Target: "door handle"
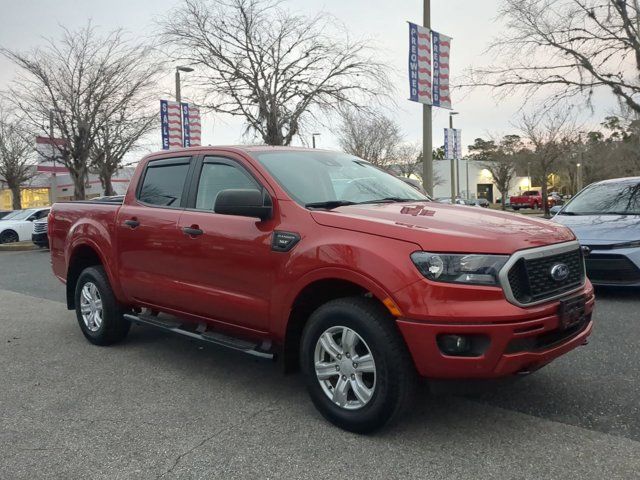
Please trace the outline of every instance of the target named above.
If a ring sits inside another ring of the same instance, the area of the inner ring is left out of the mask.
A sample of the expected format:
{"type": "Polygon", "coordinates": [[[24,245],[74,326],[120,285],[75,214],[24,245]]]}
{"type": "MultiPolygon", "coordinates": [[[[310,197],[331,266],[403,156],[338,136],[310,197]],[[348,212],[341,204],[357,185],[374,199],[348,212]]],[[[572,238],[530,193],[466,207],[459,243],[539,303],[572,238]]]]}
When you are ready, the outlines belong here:
{"type": "Polygon", "coordinates": [[[140,225],[140,222],[134,219],[129,219],[124,221],[124,224],[128,226],[132,229],[134,229],[140,225]]]}
{"type": "Polygon", "coordinates": [[[196,226],[191,226],[193,227],[185,227],[181,230],[187,235],[192,236],[198,236],[203,234],[205,232],[196,226]]]}

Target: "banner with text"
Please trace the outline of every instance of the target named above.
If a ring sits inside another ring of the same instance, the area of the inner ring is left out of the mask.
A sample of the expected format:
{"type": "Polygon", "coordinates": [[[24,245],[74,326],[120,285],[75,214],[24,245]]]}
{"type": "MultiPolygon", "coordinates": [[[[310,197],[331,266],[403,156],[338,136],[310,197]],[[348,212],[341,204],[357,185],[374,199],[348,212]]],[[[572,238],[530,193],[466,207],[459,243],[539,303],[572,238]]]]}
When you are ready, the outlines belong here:
{"type": "Polygon", "coordinates": [[[450,59],[451,37],[446,36],[437,32],[433,31],[433,105],[448,109],[452,108],[450,93],[450,59]]]}
{"type": "Polygon", "coordinates": [[[201,146],[201,120],[199,108],[193,104],[183,103],[180,105],[173,101],[161,100],[160,105],[162,144],[162,148],[166,150],[174,148],[196,146],[201,146]]]}
{"type": "Polygon", "coordinates": [[[456,129],[444,128],[444,149],[445,159],[449,160],[461,158],[462,143],[461,138],[461,129],[456,129]]]}
{"type": "Polygon", "coordinates": [[[432,105],[432,58],[431,33],[429,29],[409,22],[409,72],[410,94],[410,100],[428,105],[432,105]]]}

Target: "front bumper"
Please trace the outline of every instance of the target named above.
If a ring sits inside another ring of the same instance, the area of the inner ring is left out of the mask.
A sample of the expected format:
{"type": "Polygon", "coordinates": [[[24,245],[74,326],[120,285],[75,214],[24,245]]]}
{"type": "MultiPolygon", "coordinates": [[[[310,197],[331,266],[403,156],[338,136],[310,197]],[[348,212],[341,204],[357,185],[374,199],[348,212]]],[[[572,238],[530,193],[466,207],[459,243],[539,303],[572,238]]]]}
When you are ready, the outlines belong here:
{"type": "Polygon", "coordinates": [[[582,291],[569,294],[566,298],[582,295],[586,297],[584,321],[574,328],[564,331],[559,329],[560,319],[558,315],[559,300],[531,308],[520,308],[510,304],[502,297],[501,301],[472,296],[458,303],[449,305],[449,309],[457,314],[448,318],[441,316],[420,319],[400,318],[397,323],[410,351],[419,374],[424,377],[436,379],[465,379],[496,378],[534,371],[571,350],[585,343],[592,330],[592,314],[594,306],[594,297],[592,285],[588,281],[582,291]],[[481,355],[472,357],[450,356],[443,353],[437,343],[437,337],[442,334],[457,335],[482,335],[488,337],[489,345],[481,355]],[[494,309],[500,303],[501,307],[492,318],[487,306],[494,309]]]}
{"type": "Polygon", "coordinates": [[[36,233],[32,234],[32,242],[36,245],[42,247],[48,247],[49,245],[48,234],[46,233],[41,233],[35,234],[36,233]]]}
{"type": "Polygon", "coordinates": [[[601,249],[597,246],[593,246],[589,245],[590,253],[585,259],[585,263],[588,277],[594,285],[601,286],[640,286],[640,248],[636,247],[623,249],[601,249]]]}

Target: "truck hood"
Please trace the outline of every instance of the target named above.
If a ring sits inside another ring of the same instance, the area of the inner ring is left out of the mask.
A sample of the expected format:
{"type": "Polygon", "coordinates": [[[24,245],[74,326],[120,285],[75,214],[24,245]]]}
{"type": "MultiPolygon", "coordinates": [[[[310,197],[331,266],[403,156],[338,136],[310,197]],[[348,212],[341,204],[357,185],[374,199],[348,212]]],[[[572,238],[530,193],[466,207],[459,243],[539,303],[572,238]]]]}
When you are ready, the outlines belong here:
{"type": "Polygon", "coordinates": [[[553,218],[553,221],[568,227],[573,231],[580,242],[593,244],[607,244],[619,242],[626,242],[640,240],[640,215],[558,215],[553,218]]]}
{"type": "Polygon", "coordinates": [[[518,250],[574,240],[574,236],[569,229],[545,220],[515,214],[485,210],[475,207],[441,204],[433,202],[369,204],[339,207],[330,211],[312,211],[311,216],[321,225],[403,240],[419,245],[424,250],[437,252],[510,254],[518,250]]]}

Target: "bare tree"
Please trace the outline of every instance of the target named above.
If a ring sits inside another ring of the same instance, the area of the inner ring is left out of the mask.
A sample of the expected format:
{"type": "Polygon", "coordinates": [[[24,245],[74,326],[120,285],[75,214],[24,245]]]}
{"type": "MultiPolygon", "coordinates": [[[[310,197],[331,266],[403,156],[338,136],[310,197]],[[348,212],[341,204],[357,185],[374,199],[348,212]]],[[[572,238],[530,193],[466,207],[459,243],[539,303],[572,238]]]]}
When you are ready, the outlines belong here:
{"type": "Polygon", "coordinates": [[[543,199],[545,216],[549,216],[548,191],[548,176],[570,149],[569,143],[573,142],[576,136],[576,127],[570,110],[554,112],[544,109],[531,114],[524,114],[520,121],[519,127],[529,144],[530,153],[529,158],[541,182],[541,194],[543,199]]]}
{"type": "MultiPolygon", "coordinates": [[[[408,178],[415,177],[422,183],[422,154],[421,145],[413,143],[401,143],[396,149],[393,162],[390,169],[395,175],[408,178]]],[[[436,169],[433,173],[433,183],[434,187],[445,183],[444,179],[436,169]]],[[[440,149],[433,151],[433,159],[439,159],[440,149]]],[[[442,152],[442,157],[445,155],[442,152]]]]}
{"type": "Polygon", "coordinates": [[[500,192],[502,197],[501,206],[502,210],[506,210],[506,200],[508,197],[508,191],[511,184],[516,175],[516,168],[519,158],[524,148],[522,141],[519,135],[505,135],[499,143],[494,140],[485,141],[485,140],[478,138],[473,145],[469,146],[471,154],[471,159],[476,160],[482,168],[488,170],[492,177],[492,181],[496,186],[500,192]]]}
{"type": "Polygon", "coordinates": [[[162,36],[174,46],[174,59],[199,67],[192,77],[206,93],[204,104],[215,111],[243,117],[247,123],[247,129],[258,134],[267,145],[288,145],[299,132],[303,123],[315,117],[318,113],[335,111],[340,104],[360,109],[371,103],[372,98],[387,94],[391,89],[386,73],[387,67],[372,56],[367,43],[336,40],[340,36],[336,29],[336,20],[323,14],[310,18],[290,13],[280,6],[280,2],[272,0],[185,0],[183,4],[168,15],[162,25],[162,36]]]}
{"type": "Polygon", "coordinates": [[[75,187],[74,199],[84,199],[90,156],[100,132],[129,105],[148,95],[155,86],[160,67],[153,60],[153,49],[148,46],[132,43],[126,39],[123,31],[117,30],[100,37],[92,26],[88,26],[75,32],[64,28],[62,38],[58,41],[49,39],[44,46],[24,53],[2,48],[0,52],[22,69],[21,73],[10,88],[7,97],[20,111],[34,129],[39,129],[49,137],[48,128],[42,124],[52,111],[57,136],[63,140],[59,147],[63,164],[68,168],[75,187]]]}
{"type": "Polygon", "coordinates": [[[131,102],[131,104],[124,106],[120,112],[115,112],[111,119],[99,122],[103,125],[97,132],[93,148],[90,154],[90,169],[98,174],[105,196],[116,195],[112,183],[112,178],[122,166],[123,161],[126,155],[137,148],[141,139],[156,127],[156,117],[155,112],[149,112],[144,105],[136,105],[137,102],[131,102]]]}
{"type": "Polygon", "coordinates": [[[18,119],[10,117],[8,113],[0,110],[0,176],[10,189],[12,196],[12,209],[17,210],[22,209],[21,200],[21,186],[32,178],[35,173],[35,168],[31,161],[34,149],[33,144],[28,134],[24,129],[18,119]]]}
{"type": "Polygon", "coordinates": [[[499,16],[507,24],[504,32],[489,48],[500,62],[470,72],[469,84],[494,87],[506,94],[525,92],[527,99],[541,90],[546,93],[551,91],[554,99],[571,97],[584,94],[590,97],[597,88],[607,88],[633,111],[640,112],[640,26],[638,0],[503,0],[499,16]]]}
{"type": "Polygon", "coordinates": [[[345,152],[366,160],[378,166],[383,167],[395,162],[398,154],[398,149],[402,142],[402,135],[399,125],[391,119],[379,113],[371,113],[350,109],[344,109],[341,113],[341,121],[336,132],[340,146],[345,152]]]}

